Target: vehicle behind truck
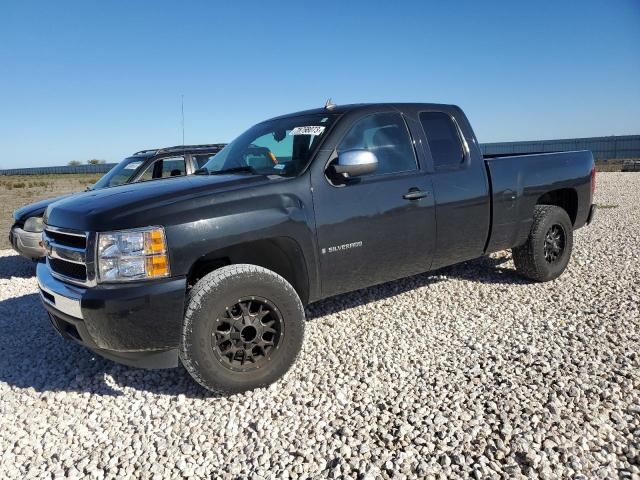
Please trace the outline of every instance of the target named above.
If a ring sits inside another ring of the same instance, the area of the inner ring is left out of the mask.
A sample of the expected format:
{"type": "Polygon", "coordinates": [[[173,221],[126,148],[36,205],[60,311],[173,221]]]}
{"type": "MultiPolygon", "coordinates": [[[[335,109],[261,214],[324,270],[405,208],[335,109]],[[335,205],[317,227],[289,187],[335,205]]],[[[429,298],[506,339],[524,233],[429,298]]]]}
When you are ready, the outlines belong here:
{"type": "Polygon", "coordinates": [[[484,158],[465,114],[457,106],[419,103],[333,106],[276,117],[251,127],[207,162],[197,175],[181,177],[169,182],[148,182],[83,193],[51,204],[44,215],[45,262],[36,267],[41,297],[56,331],[108,358],[130,365],[152,368],[176,367],[180,361],[199,384],[216,392],[233,393],[267,385],[277,380],[291,367],[301,349],[305,327],[304,305],[327,297],[458,263],[500,250],[511,249],[517,272],[533,281],[552,281],[566,269],[571,255],[574,230],[591,222],[594,212],[595,167],[589,151],[484,158]]]}
{"type": "MultiPolygon", "coordinates": [[[[156,149],[150,149],[139,151],[121,161],[95,183],[87,189],[91,190],[112,187],[124,184],[193,174],[206,163],[209,159],[223,148],[225,144],[209,144],[205,145],[186,145],[156,149]]],[[[43,228],[42,218],[45,210],[52,203],[68,196],[64,195],[59,197],[39,201],[19,208],[13,214],[14,221],[9,233],[9,240],[12,246],[20,255],[33,260],[37,260],[46,254],[41,240],[43,228]]]]}

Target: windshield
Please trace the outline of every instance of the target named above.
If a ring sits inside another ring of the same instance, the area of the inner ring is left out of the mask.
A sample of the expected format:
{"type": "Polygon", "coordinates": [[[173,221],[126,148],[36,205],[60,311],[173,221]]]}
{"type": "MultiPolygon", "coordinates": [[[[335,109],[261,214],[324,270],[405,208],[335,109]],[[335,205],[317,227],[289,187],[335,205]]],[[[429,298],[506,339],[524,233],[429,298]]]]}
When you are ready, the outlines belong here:
{"type": "Polygon", "coordinates": [[[267,175],[296,176],[306,167],[313,153],[335,120],[337,115],[323,114],[287,117],[261,123],[252,127],[229,144],[209,160],[204,166],[210,173],[219,173],[229,170],[245,169],[254,173],[267,175]]]}
{"type": "Polygon", "coordinates": [[[123,160],[98,180],[94,185],[90,187],[91,190],[120,185],[128,182],[137,170],[143,163],[145,159],[144,157],[130,157],[123,160]]]}

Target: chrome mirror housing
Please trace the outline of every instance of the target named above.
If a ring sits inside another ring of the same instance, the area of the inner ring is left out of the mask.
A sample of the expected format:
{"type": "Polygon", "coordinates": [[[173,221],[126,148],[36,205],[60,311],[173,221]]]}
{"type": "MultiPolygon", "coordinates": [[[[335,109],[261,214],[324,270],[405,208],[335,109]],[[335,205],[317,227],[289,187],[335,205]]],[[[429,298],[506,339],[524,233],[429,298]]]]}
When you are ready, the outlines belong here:
{"type": "Polygon", "coordinates": [[[347,178],[356,177],[374,172],[378,167],[378,161],[376,155],[371,151],[362,149],[346,150],[339,154],[337,161],[333,166],[335,172],[347,178]]]}

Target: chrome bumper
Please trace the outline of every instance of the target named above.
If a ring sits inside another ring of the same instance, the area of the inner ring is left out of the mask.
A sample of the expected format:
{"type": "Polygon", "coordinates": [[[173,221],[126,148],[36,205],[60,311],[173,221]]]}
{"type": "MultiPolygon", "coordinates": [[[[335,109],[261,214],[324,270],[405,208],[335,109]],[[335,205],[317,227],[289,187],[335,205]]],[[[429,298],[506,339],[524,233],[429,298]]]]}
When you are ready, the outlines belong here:
{"type": "Polygon", "coordinates": [[[29,232],[17,227],[13,227],[10,232],[10,241],[13,248],[21,255],[27,258],[33,259],[37,259],[45,255],[45,251],[41,241],[43,235],[39,232],[29,232]]]}
{"type": "Polygon", "coordinates": [[[61,312],[78,319],[83,319],[80,300],[84,292],[83,288],[78,287],[64,283],[56,279],[48,272],[37,276],[42,301],[61,312]]]}

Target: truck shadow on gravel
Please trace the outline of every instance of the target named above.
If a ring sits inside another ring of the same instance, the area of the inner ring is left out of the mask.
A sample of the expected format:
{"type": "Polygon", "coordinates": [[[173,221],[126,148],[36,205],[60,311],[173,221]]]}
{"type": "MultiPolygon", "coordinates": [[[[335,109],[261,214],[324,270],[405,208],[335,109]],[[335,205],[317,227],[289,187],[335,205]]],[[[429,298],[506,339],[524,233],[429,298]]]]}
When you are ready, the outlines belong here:
{"type": "MultiPolygon", "coordinates": [[[[217,396],[199,387],[182,367],[168,370],[149,370],[127,367],[99,357],[84,347],[61,338],[52,327],[36,293],[0,301],[0,376],[0,382],[13,388],[26,389],[31,388],[38,392],[76,392],[107,396],[122,396],[126,388],[173,396],[181,394],[191,398],[213,398],[217,396]]],[[[509,261],[509,257],[496,258],[482,258],[462,264],[341,295],[315,303],[307,307],[307,317],[311,320],[365,304],[398,295],[410,290],[450,279],[462,279],[467,281],[497,284],[526,284],[511,268],[500,267],[509,261]]],[[[22,275],[25,279],[33,275],[34,265],[20,257],[13,256],[0,258],[0,271],[3,279],[22,275]]]]}
{"type": "Polygon", "coordinates": [[[0,279],[23,278],[30,278],[35,276],[36,264],[35,262],[27,259],[18,255],[12,255],[10,256],[4,256],[0,257],[0,279]]]}
{"type": "Polygon", "coordinates": [[[530,282],[518,275],[514,269],[502,266],[510,261],[512,257],[483,257],[452,266],[402,279],[374,286],[322,300],[308,306],[306,310],[308,321],[320,317],[363,305],[371,302],[383,300],[406,292],[415,289],[451,279],[458,279],[470,282],[507,285],[526,284],[530,282]]]}
{"type": "MultiPolygon", "coordinates": [[[[38,392],[70,392],[87,393],[104,396],[119,396],[124,394],[124,388],[129,388],[174,396],[181,394],[191,397],[209,398],[213,396],[197,385],[182,368],[152,371],[127,367],[99,357],[84,347],[61,338],[52,327],[42,306],[38,294],[33,293],[0,301],[0,368],[0,382],[19,389],[33,389],[38,392]]],[[[6,387],[2,387],[3,395],[7,394],[6,387]]]]}

